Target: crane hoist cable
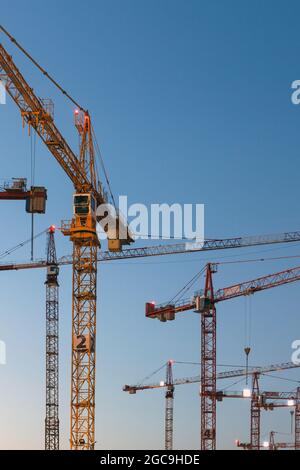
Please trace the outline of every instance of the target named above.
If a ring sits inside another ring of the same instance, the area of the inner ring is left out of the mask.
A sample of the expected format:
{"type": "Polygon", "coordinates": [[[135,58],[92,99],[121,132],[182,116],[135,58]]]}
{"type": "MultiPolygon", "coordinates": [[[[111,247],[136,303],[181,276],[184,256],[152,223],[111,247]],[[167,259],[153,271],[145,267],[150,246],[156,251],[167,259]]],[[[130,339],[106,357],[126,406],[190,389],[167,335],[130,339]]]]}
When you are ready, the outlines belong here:
{"type": "Polygon", "coordinates": [[[1,25],[0,24],[0,29],[23,54],[41,71],[43,75],[51,81],[61,92],[64,95],[77,107],[82,111],[85,112],[85,111],[67,91],[63,89],[63,88],[45,69],[29,54],[13,36],[1,25]]]}
{"type": "MultiPolygon", "coordinates": [[[[30,143],[31,151],[31,187],[33,187],[35,183],[35,177],[36,157],[36,133],[31,133],[30,143]]],[[[33,261],[34,257],[34,213],[32,213],[31,216],[31,261],[33,261]]]]}
{"type": "Polygon", "coordinates": [[[245,340],[244,349],[246,360],[246,385],[248,385],[248,381],[249,375],[248,376],[249,364],[249,355],[251,351],[251,326],[252,328],[251,322],[252,308],[251,301],[251,297],[246,295],[245,300],[245,315],[244,319],[245,325],[245,340]]]}

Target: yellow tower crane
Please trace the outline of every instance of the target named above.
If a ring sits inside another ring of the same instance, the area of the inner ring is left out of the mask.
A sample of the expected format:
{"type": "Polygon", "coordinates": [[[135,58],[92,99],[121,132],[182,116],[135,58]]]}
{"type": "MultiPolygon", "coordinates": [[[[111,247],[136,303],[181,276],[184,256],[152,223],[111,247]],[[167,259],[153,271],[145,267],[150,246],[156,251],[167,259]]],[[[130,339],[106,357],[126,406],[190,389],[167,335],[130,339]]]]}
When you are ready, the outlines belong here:
{"type": "MultiPolygon", "coordinates": [[[[64,235],[69,236],[73,244],[73,288],[72,311],[72,360],[71,393],[71,426],[70,447],[75,450],[93,450],[95,443],[95,369],[96,361],[95,352],[96,330],[97,263],[98,251],[100,245],[96,229],[98,221],[107,232],[107,225],[104,217],[98,217],[96,211],[98,206],[107,203],[107,198],[101,183],[97,181],[95,165],[92,125],[89,113],[77,104],[22,47],[1,25],[0,30],[6,34],[10,39],[39,69],[55,85],[79,108],[75,112],[75,123],[80,135],[80,150],[79,157],[74,153],[55,124],[53,112],[53,102],[40,99],[29,85],[1,43],[0,46],[0,78],[7,92],[21,111],[23,125],[28,125],[29,133],[34,130],[72,181],[75,191],[73,198],[73,221],[61,223],[64,235]]],[[[107,233],[109,251],[120,251],[123,245],[131,243],[132,239],[127,228],[116,212],[114,216],[115,233],[107,233]]]]}

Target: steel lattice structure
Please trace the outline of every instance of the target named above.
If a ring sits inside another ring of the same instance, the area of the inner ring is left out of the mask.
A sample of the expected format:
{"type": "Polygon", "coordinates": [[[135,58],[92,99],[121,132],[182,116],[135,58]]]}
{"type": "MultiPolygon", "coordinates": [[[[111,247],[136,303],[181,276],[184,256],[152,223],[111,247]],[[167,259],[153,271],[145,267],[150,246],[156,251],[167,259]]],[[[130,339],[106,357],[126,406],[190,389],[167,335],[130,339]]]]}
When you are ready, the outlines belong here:
{"type": "MultiPolygon", "coordinates": [[[[119,252],[105,251],[98,250],[98,262],[105,262],[121,260],[161,256],[202,252],[227,249],[244,248],[274,244],[291,243],[300,241],[300,231],[286,232],[280,234],[232,238],[216,240],[206,240],[202,243],[179,243],[144,247],[127,249],[119,252]]],[[[34,269],[45,268],[47,264],[45,259],[39,259],[34,261],[26,263],[0,263],[0,271],[13,270],[34,269]]],[[[62,266],[66,265],[70,265],[74,262],[72,255],[67,255],[58,259],[58,265],[62,266]]]]}
{"type": "Polygon", "coordinates": [[[173,450],[173,417],[174,395],[173,375],[172,366],[172,361],[168,361],[166,373],[166,384],[167,388],[165,398],[165,450],[173,450]]]}
{"type": "Polygon", "coordinates": [[[201,316],[201,450],[215,450],[216,444],[216,309],[214,303],[214,292],[212,278],[213,269],[210,263],[207,267],[204,295],[208,300],[208,307],[205,308],[201,316]]]}
{"type": "Polygon", "coordinates": [[[250,445],[252,450],[260,450],[260,421],[261,409],[259,405],[259,385],[258,374],[254,374],[253,377],[252,389],[251,404],[251,410],[250,441],[250,445]]]}
{"type": "Polygon", "coordinates": [[[73,310],[72,327],[73,335],[72,342],[71,405],[71,446],[73,449],[90,450],[94,449],[95,439],[95,351],[96,329],[96,303],[97,271],[97,246],[92,239],[88,242],[74,243],[74,250],[73,287],[73,310]]]}
{"type": "Polygon", "coordinates": [[[298,387],[297,390],[296,398],[295,415],[295,450],[300,450],[300,387],[298,387]]]}
{"type": "Polygon", "coordinates": [[[50,228],[48,232],[47,257],[47,261],[48,265],[46,283],[45,281],[46,289],[46,407],[45,430],[45,450],[59,450],[59,289],[58,278],[59,270],[57,263],[54,235],[54,229],[50,228]]]}
{"type": "MultiPolygon", "coordinates": [[[[286,363],[276,364],[261,367],[250,367],[247,369],[239,369],[228,371],[220,372],[216,374],[216,380],[233,378],[256,374],[265,374],[269,372],[288,370],[292,369],[299,368],[300,366],[291,362],[286,363]]],[[[167,386],[165,382],[161,383],[144,384],[132,385],[124,385],[123,390],[124,392],[128,392],[130,394],[135,394],[139,391],[166,388],[167,386]]],[[[173,379],[173,385],[176,386],[180,385],[196,383],[200,383],[201,379],[200,375],[190,377],[186,377],[175,379],[173,379]]]]}

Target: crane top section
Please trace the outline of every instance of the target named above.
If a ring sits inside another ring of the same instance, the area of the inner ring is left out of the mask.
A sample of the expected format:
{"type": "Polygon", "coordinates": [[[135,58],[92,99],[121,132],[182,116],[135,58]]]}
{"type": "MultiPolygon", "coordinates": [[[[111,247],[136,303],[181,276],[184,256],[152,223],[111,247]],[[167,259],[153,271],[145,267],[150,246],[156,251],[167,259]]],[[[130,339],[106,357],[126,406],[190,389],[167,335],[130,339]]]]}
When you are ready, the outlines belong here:
{"type": "MultiPolygon", "coordinates": [[[[23,125],[28,125],[29,134],[33,128],[73,183],[76,193],[88,193],[94,198],[97,206],[108,203],[106,194],[101,183],[97,180],[94,155],[94,149],[91,120],[88,112],[80,110],[75,117],[75,123],[80,135],[80,155],[77,157],[54,122],[53,103],[49,100],[40,99],[29,85],[2,44],[0,44],[0,79],[4,85],[6,90],[21,111],[23,125]]],[[[112,250],[119,251],[123,245],[129,244],[133,241],[122,218],[116,213],[115,217],[116,221],[116,231],[109,246],[112,250]],[[123,234],[121,241],[119,233],[123,234]]],[[[97,217],[97,221],[101,224],[104,217],[97,217]]],[[[106,226],[102,227],[107,230],[106,226]]],[[[110,242],[110,234],[108,237],[110,242]]]]}
{"type": "MultiPolygon", "coordinates": [[[[249,367],[249,369],[239,369],[221,372],[216,375],[217,380],[221,380],[234,378],[241,377],[249,375],[265,374],[270,372],[288,370],[298,368],[300,367],[300,364],[295,364],[291,362],[286,363],[274,364],[261,367],[249,367]]],[[[155,389],[163,388],[167,388],[168,386],[167,382],[162,381],[158,383],[148,384],[126,385],[123,387],[123,391],[127,392],[130,394],[134,394],[138,391],[148,390],[155,389]]],[[[199,375],[197,376],[174,379],[172,383],[174,386],[188,384],[196,383],[200,383],[201,379],[199,375]]]]}
{"type": "MultiPolygon", "coordinates": [[[[153,302],[146,303],[146,317],[158,319],[163,322],[174,320],[177,313],[192,310],[198,313],[207,313],[216,303],[238,297],[250,295],[260,291],[268,289],[300,280],[300,267],[296,267],[258,278],[253,280],[247,281],[220,289],[214,292],[213,295],[207,295],[206,290],[196,292],[192,298],[180,300],[176,302],[157,305],[153,302]]],[[[207,272],[212,269],[207,265],[207,272]]]]}

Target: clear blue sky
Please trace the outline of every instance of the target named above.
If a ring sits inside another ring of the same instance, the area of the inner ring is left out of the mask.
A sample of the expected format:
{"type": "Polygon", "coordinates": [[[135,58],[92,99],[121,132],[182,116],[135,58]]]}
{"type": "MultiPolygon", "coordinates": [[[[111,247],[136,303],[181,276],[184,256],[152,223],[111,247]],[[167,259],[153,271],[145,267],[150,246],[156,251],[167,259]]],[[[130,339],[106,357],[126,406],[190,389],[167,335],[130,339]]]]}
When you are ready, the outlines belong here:
{"type": "MultiPolygon", "coordinates": [[[[6,3],[1,6],[1,22],[82,105],[90,110],[115,194],[127,194],[131,203],[204,203],[206,208],[206,237],[222,237],[279,232],[299,229],[298,213],[300,108],[291,104],[291,82],[300,78],[299,3],[295,1],[181,0],[89,0],[85,5],[77,0],[53,1],[46,9],[43,2],[15,0],[13,7],[6,3]]],[[[200,361],[199,319],[193,312],[183,315],[169,325],[144,319],[144,303],[148,300],[164,301],[173,296],[208,260],[300,254],[299,245],[212,254],[211,258],[199,254],[168,258],[101,265],[99,271],[97,365],[97,447],[110,449],[163,448],[164,395],[159,392],[128,396],[121,392],[123,384],[138,381],[170,358],[180,361],[200,361]]],[[[0,339],[7,343],[8,364],[0,367],[1,448],[42,448],[44,435],[44,272],[13,272],[1,275],[0,339]]],[[[252,300],[252,365],[289,361],[291,341],[300,338],[299,317],[299,285],[291,285],[256,295],[252,300]]],[[[15,105],[10,101],[0,108],[1,144],[1,177],[30,176],[30,143],[15,105]]],[[[36,218],[37,232],[71,215],[72,186],[47,150],[38,142],[36,183],[47,186],[49,195],[47,215],[36,218]]],[[[62,448],[68,448],[69,429],[71,308],[71,269],[63,268],[61,275],[60,331],[61,429],[62,448]]],[[[245,300],[241,299],[218,306],[218,364],[243,364],[245,300]]],[[[199,402],[196,385],[176,390],[175,411],[175,448],[197,449],[199,445],[199,402]]],[[[75,150],[77,141],[72,119],[73,109],[14,48],[2,35],[1,39],[38,95],[54,99],[57,123],[75,150]]],[[[246,403],[227,402],[218,406],[218,444],[220,448],[231,448],[235,438],[249,439],[249,408],[246,403]]],[[[0,252],[29,237],[30,221],[22,203],[3,203],[1,207],[2,227],[0,241],[0,252]]],[[[298,259],[254,264],[222,266],[214,284],[220,287],[295,265],[298,259]]],[[[289,414],[286,410],[263,417],[263,434],[272,430],[288,432],[289,414]]],[[[263,387],[290,390],[296,384],[268,379],[261,383],[263,387]]],[[[71,244],[58,233],[57,246],[59,255],[71,253],[71,244]]],[[[176,376],[197,374],[198,367],[184,366],[176,368],[176,376]]],[[[36,243],[36,256],[43,256],[45,240],[36,243]]],[[[29,259],[28,247],[13,258],[29,259]]],[[[298,380],[298,373],[284,374],[298,380]]]]}

